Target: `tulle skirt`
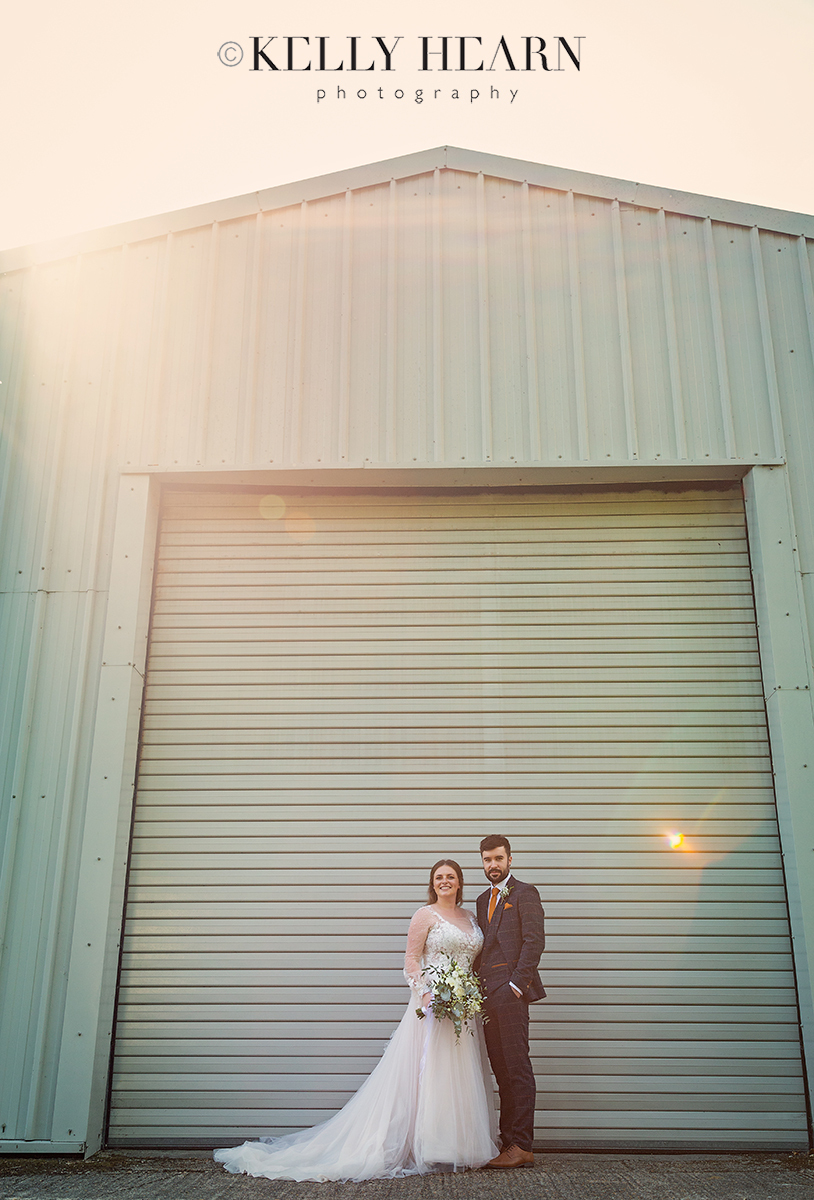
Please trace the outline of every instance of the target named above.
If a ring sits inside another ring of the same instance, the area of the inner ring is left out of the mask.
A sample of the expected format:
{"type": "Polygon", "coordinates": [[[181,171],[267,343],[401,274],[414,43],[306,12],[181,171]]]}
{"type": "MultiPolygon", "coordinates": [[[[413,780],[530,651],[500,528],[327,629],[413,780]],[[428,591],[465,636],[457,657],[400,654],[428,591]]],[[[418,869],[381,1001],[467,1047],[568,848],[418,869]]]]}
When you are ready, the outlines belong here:
{"type": "Polygon", "coordinates": [[[419,1021],[412,1001],[375,1069],[341,1111],[319,1126],[274,1138],[246,1142],[235,1148],[215,1150],[214,1156],[228,1171],[275,1179],[330,1181],[381,1178],[482,1166],[497,1154],[495,1106],[482,1026],[479,1020],[463,1030],[458,1044],[451,1021],[437,1021],[431,1016],[419,1021]]]}

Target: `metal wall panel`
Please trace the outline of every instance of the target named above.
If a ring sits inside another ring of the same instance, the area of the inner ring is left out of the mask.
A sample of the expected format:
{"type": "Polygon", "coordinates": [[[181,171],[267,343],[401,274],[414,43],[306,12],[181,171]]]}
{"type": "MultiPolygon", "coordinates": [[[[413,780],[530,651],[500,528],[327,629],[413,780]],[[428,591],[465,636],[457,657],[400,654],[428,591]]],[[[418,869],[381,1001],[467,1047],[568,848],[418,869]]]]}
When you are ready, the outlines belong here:
{"type": "Polygon", "coordinates": [[[814,474],[810,465],[814,459],[814,339],[814,245],[805,244],[805,240],[764,234],[761,239],[761,251],[781,418],[785,434],[783,450],[789,464],[789,481],[792,494],[801,570],[805,582],[810,581],[814,567],[814,474]]]}
{"type": "Polygon", "coordinates": [[[814,634],[812,462],[814,458],[814,306],[811,219],[451,150],[356,172],[74,239],[61,250],[0,255],[0,537],[0,583],[13,670],[2,678],[5,779],[29,770],[29,723],[50,720],[43,744],[56,744],[68,724],[77,773],[63,773],[42,807],[36,781],[0,796],[7,900],[23,878],[37,882],[31,906],[0,910],[5,932],[0,989],[19,988],[19,1006],[4,1004],[0,1044],[16,1057],[21,1037],[40,1045],[24,999],[42,985],[49,1037],[38,1097],[30,1108],[25,1064],[4,1077],[6,1134],[47,1140],[64,986],[59,969],[44,976],[29,951],[42,912],[48,928],[69,925],[78,881],[71,866],[53,892],[45,846],[28,832],[30,822],[81,829],[117,485],[120,471],[311,467],[511,465],[573,466],[759,463],[787,457],[809,641],[814,634]],[[75,654],[77,687],[65,687],[64,663],[75,654]]]}
{"type": "Polygon", "coordinates": [[[315,1123],[342,1106],[370,1070],[408,1001],[401,970],[407,924],[422,895],[430,862],[449,853],[465,865],[470,905],[481,888],[476,843],[496,827],[513,838],[517,875],[538,884],[547,910],[549,939],[542,970],[551,998],[533,1008],[533,1054],[539,1081],[537,1137],[566,1145],[688,1144],[805,1146],[806,1122],[793,979],[740,487],[709,491],[381,496],[170,490],[163,507],[120,992],[110,1137],[115,1144],[231,1141],[315,1123]],[[665,836],[673,829],[685,833],[685,848],[671,851],[665,836]]]}
{"type": "MultiPolygon", "coordinates": [[[[781,455],[780,402],[805,393],[806,382],[788,378],[787,347],[774,348],[778,319],[795,321],[801,332],[794,371],[812,371],[808,258],[795,239],[729,225],[462,171],[444,170],[151,239],[6,276],[13,291],[4,357],[37,438],[42,438],[41,400],[57,399],[56,378],[70,400],[69,437],[93,438],[93,403],[109,406],[122,427],[112,464],[134,469],[383,463],[544,462],[768,461],[781,455]],[[114,362],[88,378],[75,347],[96,335],[114,362]]],[[[41,452],[30,463],[47,471],[41,452]]]]}
{"type": "Polygon", "coordinates": [[[15,350],[2,365],[2,378],[20,391],[5,398],[4,429],[2,600],[8,615],[4,648],[10,670],[3,672],[4,764],[2,871],[0,902],[3,960],[0,976],[0,1070],[4,1132],[20,1139],[49,1139],[54,1083],[62,1039],[61,1026],[91,733],[93,725],[107,569],[103,546],[110,533],[110,405],[100,400],[109,387],[107,364],[116,347],[109,322],[107,259],[119,257],[105,253],[88,262],[80,260],[35,269],[27,280],[13,279],[4,295],[14,304],[15,290],[25,289],[24,305],[16,307],[15,350]]]}
{"type": "MultiPolygon", "coordinates": [[[[72,264],[38,269],[60,276],[52,310],[65,338],[65,310],[86,322],[122,306],[120,334],[98,330],[108,346],[120,341],[122,387],[114,402],[125,420],[117,465],[133,467],[328,465],[371,462],[618,462],[729,459],[750,463],[777,457],[772,383],[768,378],[753,241],[747,230],[461,172],[446,171],[168,236],[72,264]]],[[[75,401],[81,374],[66,346],[75,401]]]]}

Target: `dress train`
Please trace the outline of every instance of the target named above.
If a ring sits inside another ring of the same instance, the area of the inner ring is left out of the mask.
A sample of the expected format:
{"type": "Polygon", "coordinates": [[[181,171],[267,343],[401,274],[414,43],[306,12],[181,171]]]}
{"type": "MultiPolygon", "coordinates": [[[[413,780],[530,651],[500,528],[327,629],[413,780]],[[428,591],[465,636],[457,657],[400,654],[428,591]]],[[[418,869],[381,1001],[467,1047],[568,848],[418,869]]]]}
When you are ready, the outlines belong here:
{"type": "MultiPolygon", "coordinates": [[[[315,1127],[277,1137],[245,1142],[239,1147],[215,1150],[214,1158],[229,1171],[276,1179],[328,1181],[374,1179],[482,1166],[497,1154],[495,1105],[481,1020],[466,1024],[457,1043],[451,1020],[438,1021],[431,1015],[419,1020],[413,998],[373,1072],[339,1113],[315,1127]]],[[[425,908],[410,927],[419,930],[425,966],[434,956],[455,954],[469,965],[483,940],[473,918],[469,934],[425,908]]],[[[419,973],[407,973],[417,997],[424,987],[419,973]]]]}

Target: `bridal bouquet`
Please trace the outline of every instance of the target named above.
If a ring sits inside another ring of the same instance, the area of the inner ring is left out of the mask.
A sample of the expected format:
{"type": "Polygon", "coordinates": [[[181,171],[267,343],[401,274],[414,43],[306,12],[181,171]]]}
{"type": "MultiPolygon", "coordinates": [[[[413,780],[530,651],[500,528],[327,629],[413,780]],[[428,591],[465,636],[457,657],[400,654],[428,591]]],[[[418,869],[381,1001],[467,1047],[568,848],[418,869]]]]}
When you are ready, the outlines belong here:
{"type": "MultiPolygon", "coordinates": [[[[429,1007],[436,1019],[452,1020],[456,1033],[456,1041],[459,1041],[464,1023],[475,1015],[482,1013],[483,997],[479,981],[471,971],[450,958],[448,965],[428,965],[424,971],[424,977],[433,997],[429,1007]]],[[[419,1007],[416,1013],[421,1020],[426,1014],[419,1007]]]]}

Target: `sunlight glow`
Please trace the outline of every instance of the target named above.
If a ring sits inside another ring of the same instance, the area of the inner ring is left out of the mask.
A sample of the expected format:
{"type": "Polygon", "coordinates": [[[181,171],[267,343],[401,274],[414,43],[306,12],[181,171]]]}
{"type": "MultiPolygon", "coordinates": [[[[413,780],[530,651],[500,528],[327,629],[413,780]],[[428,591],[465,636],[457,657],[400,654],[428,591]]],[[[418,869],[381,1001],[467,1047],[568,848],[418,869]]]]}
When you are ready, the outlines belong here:
{"type": "Polygon", "coordinates": [[[273,494],[269,494],[262,497],[259,502],[259,511],[262,518],[269,520],[279,520],[284,516],[286,509],[286,503],[282,496],[273,494]]]}

